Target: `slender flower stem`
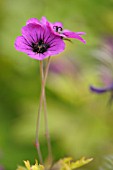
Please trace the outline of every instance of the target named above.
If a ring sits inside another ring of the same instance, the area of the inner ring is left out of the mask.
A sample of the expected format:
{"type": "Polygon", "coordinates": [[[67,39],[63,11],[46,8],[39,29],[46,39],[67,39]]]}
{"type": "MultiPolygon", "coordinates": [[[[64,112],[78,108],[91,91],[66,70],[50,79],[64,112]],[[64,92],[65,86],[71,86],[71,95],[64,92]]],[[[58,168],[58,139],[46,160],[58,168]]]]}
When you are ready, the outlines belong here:
{"type": "MultiPolygon", "coordinates": [[[[36,131],[36,146],[39,158],[40,163],[42,164],[43,162],[42,156],[40,148],[39,137],[39,133],[40,119],[41,109],[42,107],[43,97],[42,93],[43,95],[43,88],[41,88],[41,93],[39,105],[38,112],[37,122],[36,131]]],[[[42,66],[41,65],[42,65],[42,61],[40,61],[40,69],[40,71],[42,66]]]]}
{"type": "MultiPolygon", "coordinates": [[[[48,119],[47,114],[48,116],[47,111],[46,100],[45,89],[44,87],[44,94],[43,98],[44,106],[44,112],[45,126],[45,133],[47,141],[48,151],[48,158],[50,165],[52,162],[52,152],[50,138],[49,130],[48,125],[48,119]]],[[[42,81],[43,83],[44,78],[45,74],[44,76],[44,71],[42,67],[41,71],[41,75],[42,81]]],[[[46,64],[50,64],[50,62],[51,61],[48,61],[49,63],[46,64]]]]}
{"type": "MultiPolygon", "coordinates": [[[[42,154],[41,153],[39,139],[39,133],[40,121],[40,117],[42,106],[44,96],[45,86],[48,73],[49,66],[50,62],[50,56],[48,59],[47,67],[46,65],[45,75],[43,80],[41,84],[41,93],[39,105],[38,112],[37,122],[36,131],[36,146],[39,158],[40,163],[43,164],[42,154]]],[[[40,73],[42,78],[42,72],[43,64],[42,66],[43,62],[41,60],[40,63],[40,73]]]]}

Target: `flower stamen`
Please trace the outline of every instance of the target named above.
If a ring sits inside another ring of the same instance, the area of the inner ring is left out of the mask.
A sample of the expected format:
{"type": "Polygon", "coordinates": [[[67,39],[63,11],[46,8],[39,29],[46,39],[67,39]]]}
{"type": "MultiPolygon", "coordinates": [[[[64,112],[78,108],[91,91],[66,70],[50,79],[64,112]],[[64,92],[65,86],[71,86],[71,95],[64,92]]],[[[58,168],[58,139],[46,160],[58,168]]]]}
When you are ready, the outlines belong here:
{"type": "Polygon", "coordinates": [[[39,53],[43,53],[42,54],[47,51],[47,49],[51,46],[49,44],[45,43],[44,42],[41,38],[41,41],[40,39],[38,43],[32,43],[33,52],[39,53]]]}
{"type": "Polygon", "coordinates": [[[60,33],[62,33],[63,29],[62,27],[57,26],[53,26],[54,31],[60,33]]]}

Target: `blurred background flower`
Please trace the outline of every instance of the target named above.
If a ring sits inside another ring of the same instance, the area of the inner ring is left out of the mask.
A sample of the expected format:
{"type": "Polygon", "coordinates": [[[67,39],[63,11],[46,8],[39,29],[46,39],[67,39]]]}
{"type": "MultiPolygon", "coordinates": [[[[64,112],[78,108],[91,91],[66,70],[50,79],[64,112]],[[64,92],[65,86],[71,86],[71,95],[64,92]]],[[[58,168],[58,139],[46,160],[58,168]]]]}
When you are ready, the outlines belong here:
{"type": "Polygon", "coordinates": [[[4,170],[5,169],[1,166],[0,165],[0,170],[4,170]]]}
{"type": "MultiPolygon", "coordinates": [[[[35,136],[36,121],[40,90],[39,62],[30,58],[25,54],[17,52],[14,47],[14,43],[15,39],[20,33],[21,28],[29,18],[36,18],[40,19],[42,16],[46,16],[48,20],[52,22],[59,21],[63,23],[65,28],[77,32],[86,32],[87,34],[83,36],[87,43],[86,46],[77,40],[72,40],[72,43],[66,41],[66,50],[61,54],[53,58],[51,65],[58,62],[60,71],[56,71],[61,74],[56,74],[52,68],[48,77],[46,89],[47,95],[49,126],[51,136],[54,160],[59,160],[60,157],[71,156],[78,160],[81,156],[94,157],[94,161],[82,169],[90,169],[94,170],[99,168],[100,162],[100,158],[104,155],[108,155],[113,153],[113,111],[112,106],[110,109],[106,108],[106,104],[109,94],[103,94],[103,97],[96,95],[92,95],[89,89],[89,83],[101,88],[103,84],[97,77],[95,66],[99,65],[100,70],[100,61],[95,59],[91,54],[91,51],[102,48],[102,52],[107,49],[105,41],[101,38],[108,36],[112,37],[113,33],[113,0],[75,0],[60,0],[56,1],[50,0],[21,0],[17,1],[13,0],[0,1],[1,25],[1,39],[0,72],[0,149],[4,152],[4,157],[0,159],[0,163],[4,168],[9,170],[16,169],[17,165],[21,164],[23,160],[30,160],[32,165],[37,156],[36,149],[34,145],[35,136]]],[[[102,69],[108,75],[103,78],[105,82],[112,79],[112,74],[109,68],[112,68],[110,55],[108,51],[102,60],[102,64],[106,63],[102,69]],[[107,69],[105,65],[109,65],[107,69]]],[[[44,127],[43,112],[40,132],[41,146],[45,159],[47,155],[47,149],[44,134],[44,127]]],[[[96,52],[94,55],[97,56],[96,52]]]]}
{"type": "Polygon", "coordinates": [[[97,68],[99,72],[100,80],[102,81],[103,85],[102,87],[96,87],[91,85],[90,88],[91,91],[96,93],[98,94],[102,94],[108,92],[110,92],[111,95],[110,96],[109,103],[111,104],[113,97],[113,37],[111,36],[107,36],[105,37],[104,37],[101,45],[100,48],[94,51],[93,54],[95,56],[99,63],[98,64],[97,68]]]}
{"type": "Polygon", "coordinates": [[[71,56],[67,56],[66,54],[65,59],[63,58],[56,58],[55,62],[53,59],[50,65],[50,73],[51,73],[55,74],[59,76],[63,76],[64,74],[64,76],[68,76],[73,79],[76,78],[77,78],[77,77],[80,73],[81,71],[80,64],[77,60],[76,62],[76,56],[75,58],[71,56]]]}
{"type": "Polygon", "coordinates": [[[112,170],[113,168],[113,155],[111,154],[112,155],[107,155],[103,157],[101,165],[99,166],[99,170],[112,170]]]}

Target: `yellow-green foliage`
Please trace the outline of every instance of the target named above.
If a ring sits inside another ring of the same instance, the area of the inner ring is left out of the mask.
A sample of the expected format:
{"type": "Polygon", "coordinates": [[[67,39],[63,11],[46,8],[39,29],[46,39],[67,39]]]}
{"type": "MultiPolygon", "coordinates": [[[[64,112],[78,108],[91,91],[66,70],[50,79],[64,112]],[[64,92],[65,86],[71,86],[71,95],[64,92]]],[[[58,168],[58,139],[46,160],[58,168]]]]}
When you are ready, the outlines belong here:
{"type": "Polygon", "coordinates": [[[18,167],[17,170],[44,170],[44,166],[40,165],[39,163],[39,166],[37,161],[36,159],[35,165],[30,165],[30,163],[27,159],[27,161],[24,161],[26,168],[25,168],[21,166],[18,167]]]}
{"type": "MultiPolygon", "coordinates": [[[[80,160],[74,161],[73,160],[71,157],[66,157],[68,158],[61,159],[55,164],[54,164],[52,168],[51,166],[51,170],[53,169],[54,170],[54,169],[59,170],[72,170],[78,168],[87,164],[93,160],[92,158],[88,159],[85,159],[85,157],[81,158],[80,160]]],[[[36,159],[35,165],[30,165],[30,163],[27,159],[27,161],[24,161],[25,165],[25,167],[19,166],[18,166],[17,170],[43,170],[45,169],[43,165],[38,164],[38,162],[36,159]]]]}
{"type": "Polygon", "coordinates": [[[74,161],[73,160],[70,156],[69,158],[65,158],[61,160],[60,161],[61,166],[60,170],[72,170],[80,167],[85,165],[86,164],[87,164],[93,160],[92,158],[88,159],[85,159],[85,157],[81,158],[80,160],[74,161]]]}

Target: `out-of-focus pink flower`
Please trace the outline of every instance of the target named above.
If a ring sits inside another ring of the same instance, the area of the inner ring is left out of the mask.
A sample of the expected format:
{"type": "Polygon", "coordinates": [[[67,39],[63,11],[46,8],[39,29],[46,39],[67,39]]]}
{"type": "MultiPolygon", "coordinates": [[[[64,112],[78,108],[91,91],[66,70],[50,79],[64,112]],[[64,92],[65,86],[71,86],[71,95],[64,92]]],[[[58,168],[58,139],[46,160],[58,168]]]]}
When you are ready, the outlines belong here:
{"type": "Polygon", "coordinates": [[[65,60],[61,59],[56,59],[55,63],[53,62],[51,62],[50,67],[50,72],[57,74],[66,75],[70,77],[74,77],[78,76],[79,72],[80,74],[81,69],[79,63],[73,59],[69,57],[66,57],[65,60]]]}
{"type": "Polygon", "coordinates": [[[90,88],[91,91],[95,93],[100,94],[107,92],[110,92],[111,94],[110,102],[112,101],[113,97],[113,37],[108,37],[104,38],[100,49],[94,51],[94,54],[96,58],[100,63],[99,69],[99,73],[101,80],[103,83],[103,87],[101,87],[99,88],[91,85],[90,88]]]}
{"type": "Polygon", "coordinates": [[[0,170],[4,170],[3,166],[0,165],[0,170]]]}

